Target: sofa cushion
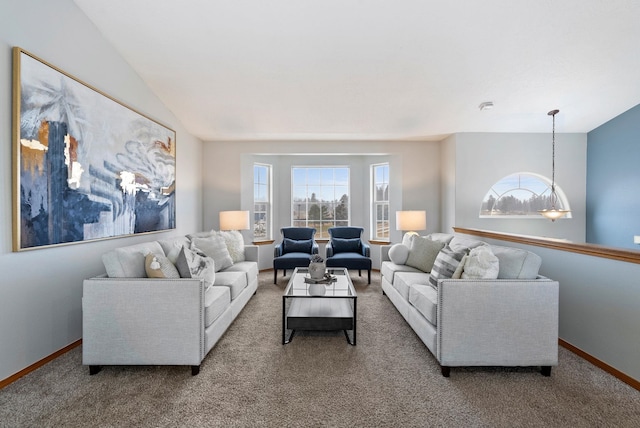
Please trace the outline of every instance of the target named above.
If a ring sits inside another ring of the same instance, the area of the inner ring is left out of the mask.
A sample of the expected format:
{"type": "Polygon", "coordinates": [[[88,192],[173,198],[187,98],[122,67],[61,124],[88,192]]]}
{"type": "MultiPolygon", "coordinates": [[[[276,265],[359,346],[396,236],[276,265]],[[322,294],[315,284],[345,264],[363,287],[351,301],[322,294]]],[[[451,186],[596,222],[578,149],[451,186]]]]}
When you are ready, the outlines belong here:
{"type": "Polygon", "coordinates": [[[247,276],[244,272],[236,271],[221,271],[216,273],[215,279],[214,286],[224,286],[229,288],[231,300],[234,300],[242,291],[248,284],[247,280],[247,276]]]}
{"type": "Polygon", "coordinates": [[[384,261],[381,265],[381,274],[389,283],[393,283],[394,279],[394,274],[398,272],[422,272],[415,268],[405,265],[399,265],[394,263],[390,261],[384,261]]]}
{"type": "Polygon", "coordinates": [[[216,286],[208,288],[205,294],[205,327],[209,326],[229,307],[231,299],[230,296],[230,291],[228,287],[214,287],[216,286]]]}
{"type": "Polygon", "coordinates": [[[195,237],[191,240],[192,248],[194,246],[208,256],[214,260],[215,270],[216,272],[227,268],[233,265],[233,262],[230,255],[223,237],[217,234],[211,234],[206,237],[195,237]]]}
{"type": "Polygon", "coordinates": [[[108,276],[114,278],[143,278],[147,277],[145,267],[145,258],[148,253],[152,253],[158,255],[164,255],[162,248],[157,241],[147,242],[118,248],[107,253],[102,256],[103,263],[105,267],[108,276]]]}
{"type": "Polygon", "coordinates": [[[389,250],[388,254],[391,261],[398,265],[404,265],[406,262],[410,251],[409,247],[403,244],[394,244],[389,250]]]}
{"type": "Polygon", "coordinates": [[[466,250],[454,252],[447,244],[439,253],[431,270],[429,281],[431,286],[437,289],[438,283],[438,279],[443,278],[451,278],[459,265],[461,261],[466,254],[466,250]]]}
{"type": "Polygon", "coordinates": [[[333,249],[334,254],[339,253],[344,253],[348,252],[355,253],[361,253],[361,242],[360,238],[331,238],[331,245],[333,249]]]}
{"type": "Polygon", "coordinates": [[[479,246],[490,245],[485,242],[459,235],[455,235],[451,241],[450,240],[449,245],[454,251],[469,250],[479,246]]]}
{"type": "Polygon", "coordinates": [[[537,278],[542,259],[539,255],[523,249],[502,246],[492,245],[491,249],[493,253],[499,260],[499,268],[498,279],[533,279],[537,278]]]}
{"type": "Polygon", "coordinates": [[[156,255],[152,253],[148,253],[145,259],[145,269],[148,278],[166,278],[177,279],[181,277],[177,269],[171,261],[165,256],[156,255]]]}
{"type": "Polygon", "coordinates": [[[409,297],[409,290],[412,285],[416,284],[429,285],[429,273],[419,272],[396,272],[394,280],[392,285],[400,294],[404,300],[408,301],[409,297]]]}
{"type": "Polygon", "coordinates": [[[247,284],[251,283],[255,279],[257,278],[258,274],[258,266],[256,262],[250,261],[245,261],[241,262],[235,263],[232,266],[224,270],[224,272],[242,272],[246,274],[247,280],[247,284]]]}
{"type": "Polygon", "coordinates": [[[284,253],[291,253],[293,252],[310,254],[312,250],[313,241],[312,239],[304,240],[295,240],[288,238],[283,238],[283,247],[284,253]]]}
{"type": "Polygon", "coordinates": [[[414,267],[424,272],[430,272],[433,266],[433,264],[438,254],[445,244],[440,241],[435,241],[425,237],[413,236],[411,240],[411,244],[409,254],[407,258],[406,264],[412,267],[414,267]]]}
{"type": "Polygon", "coordinates": [[[499,260],[493,253],[490,246],[484,245],[471,249],[470,251],[464,265],[462,275],[462,279],[495,279],[498,277],[499,269],[499,260]]]}
{"type": "Polygon", "coordinates": [[[203,279],[206,287],[210,287],[215,281],[215,276],[214,261],[204,253],[195,248],[182,247],[180,252],[176,261],[176,267],[182,278],[194,278],[203,279]]]}
{"type": "Polygon", "coordinates": [[[245,260],[244,249],[244,239],[242,235],[239,231],[233,230],[235,231],[224,231],[216,232],[223,237],[228,251],[233,263],[241,262],[245,260]]]}
{"type": "Polygon", "coordinates": [[[418,284],[414,284],[409,289],[409,301],[431,324],[436,325],[437,323],[437,304],[438,294],[436,289],[428,285],[418,284]]]}
{"type": "Polygon", "coordinates": [[[183,246],[189,247],[190,243],[189,239],[185,236],[176,237],[157,241],[164,251],[164,255],[168,257],[171,262],[175,264],[178,255],[183,246]]]}

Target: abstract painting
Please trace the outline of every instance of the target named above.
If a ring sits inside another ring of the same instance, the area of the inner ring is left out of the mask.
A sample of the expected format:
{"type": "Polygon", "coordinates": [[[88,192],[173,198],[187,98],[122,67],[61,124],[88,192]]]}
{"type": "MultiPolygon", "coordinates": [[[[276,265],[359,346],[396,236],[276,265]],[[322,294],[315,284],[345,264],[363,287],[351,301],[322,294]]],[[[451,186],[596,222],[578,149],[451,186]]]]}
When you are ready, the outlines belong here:
{"type": "Polygon", "coordinates": [[[17,251],[174,229],[176,224],[175,214],[176,140],[175,132],[16,46],[13,50],[13,109],[14,121],[13,170],[14,184],[13,207],[13,250],[17,251]]]}

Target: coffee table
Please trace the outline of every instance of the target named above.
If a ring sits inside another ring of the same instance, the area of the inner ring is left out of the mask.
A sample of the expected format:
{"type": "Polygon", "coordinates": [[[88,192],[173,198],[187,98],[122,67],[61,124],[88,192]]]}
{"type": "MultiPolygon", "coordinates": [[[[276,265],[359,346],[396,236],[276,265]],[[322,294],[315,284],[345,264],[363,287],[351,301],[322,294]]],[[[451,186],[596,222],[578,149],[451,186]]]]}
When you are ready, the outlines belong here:
{"type": "Polygon", "coordinates": [[[308,268],[297,267],[294,271],[283,294],[282,331],[282,341],[283,345],[291,342],[296,330],[314,331],[321,330],[343,330],[349,344],[356,346],[356,323],[357,295],[346,268],[328,268],[327,272],[335,277],[335,281],[327,285],[323,285],[325,289],[325,294],[321,296],[310,295],[309,290],[310,284],[305,282],[305,277],[309,277],[308,268]]]}

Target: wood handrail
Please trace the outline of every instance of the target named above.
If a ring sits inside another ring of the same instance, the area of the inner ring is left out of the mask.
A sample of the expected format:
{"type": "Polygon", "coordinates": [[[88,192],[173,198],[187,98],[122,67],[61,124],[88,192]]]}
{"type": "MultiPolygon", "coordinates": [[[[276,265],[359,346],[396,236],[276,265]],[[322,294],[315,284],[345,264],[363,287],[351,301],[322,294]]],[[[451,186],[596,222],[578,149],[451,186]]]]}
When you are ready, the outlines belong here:
{"type": "Polygon", "coordinates": [[[455,232],[477,236],[519,243],[588,255],[590,256],[606,258],[626,262],[640,264],[640,251],[621,249],[594,244],[587,244],[575,243],[559,239],[535,237],[499,232],[489,231],[469,228],[453,227],[455,232]]]}

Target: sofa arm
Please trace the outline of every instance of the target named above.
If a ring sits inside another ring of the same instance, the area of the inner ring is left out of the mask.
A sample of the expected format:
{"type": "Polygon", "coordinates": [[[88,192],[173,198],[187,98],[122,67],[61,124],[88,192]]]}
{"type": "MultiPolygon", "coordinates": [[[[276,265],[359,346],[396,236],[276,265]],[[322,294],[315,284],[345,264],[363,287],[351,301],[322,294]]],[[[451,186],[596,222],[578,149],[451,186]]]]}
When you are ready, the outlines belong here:
{"type": "Polygon", "coordinates": [[[525,280],[481,280],[447,279],[438,281],[437,342],[437,360],[444,366],[486,365],[507,366],[552,366],[558,363],[558,313],[559,283],[542,277],[537,279],[525,280]]]}
{"type": "Polygon", "coordinates": [[[83,365],[199,365],[205,355],[204,330],[204,282],[198,279],[101,278],[86,279],[83,283],[82,309],[83,313],[83,365]]]}
{"type": "Polygon", "coordinates": [[[245,245],[244,248],[244,252],[245,260],[248,261],[258,262],[259,253],[259,249],[257,245],[245,245]]]}
{"type": "Polygon", "coordinates": [[[392,244],[388,244],[390,245],[382,245],[380,246],[381,256],[381,262],[384,261],[390,261],[389,255],[389,251],[392,246],[392,244]]]}

